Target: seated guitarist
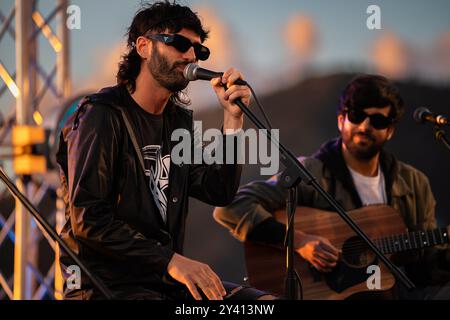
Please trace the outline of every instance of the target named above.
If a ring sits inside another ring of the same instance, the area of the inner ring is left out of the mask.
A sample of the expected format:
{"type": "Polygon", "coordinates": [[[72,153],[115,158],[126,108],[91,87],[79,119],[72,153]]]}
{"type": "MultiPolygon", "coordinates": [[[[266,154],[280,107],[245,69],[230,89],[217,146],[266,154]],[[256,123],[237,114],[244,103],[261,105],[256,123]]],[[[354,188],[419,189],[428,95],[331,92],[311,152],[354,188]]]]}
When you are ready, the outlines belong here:
{"type": "MultiPolygon", "coordinates": [[[[392,138],[396,126],[404,111],[403,101],[395,87],[384,77],[372,75],[363,75],[354,79],[343,91],[338,109],[338,125],[340,137],[325,143],[313,156],[300,160],[309,169],[323,187],[348,211],[367,205],[378,204],[387,204],[401,214],[409,230],[424,230],[436,228],[435,211],[435,201],[428,179],[422,172],[398,160],[392,155],[383,150],[384,144],[392,138]]],[[[272,213],[285,207],[286,193],[275,176],[267,181],[257,181],[241,187],[231,204],[224,208],[216,208],[214,215],[215,219],[231,231],[232,235],[241,241],[252,241],[278,245],[282,245],[285,234],[285,225],[276,221],[272,213]]],[[[396,298],[405,299],[450,299],[450,251],[445,248],[433,248],[416,252],[407,259],[405,270],[419,289],[409,292],[397,286],[396,298]]],[[[295,237],[296,252],[321,272],[330,272],[337,262],[339,251],[325,238],[296,230],[295,237]]],[[[298,195],[298,205],[325,210],[332,210],[327,202],[311,187],[300,183],[298,195]]]]}

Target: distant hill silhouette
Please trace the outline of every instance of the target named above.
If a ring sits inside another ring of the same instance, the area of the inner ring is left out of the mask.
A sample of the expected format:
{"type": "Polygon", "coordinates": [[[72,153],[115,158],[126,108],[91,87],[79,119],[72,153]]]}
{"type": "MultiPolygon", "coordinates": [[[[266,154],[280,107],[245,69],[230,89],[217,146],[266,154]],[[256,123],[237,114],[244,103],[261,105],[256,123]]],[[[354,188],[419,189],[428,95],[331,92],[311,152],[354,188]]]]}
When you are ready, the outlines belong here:
{"type": "MultiPolygon", "coordinates": [[[[342,89],[353,78],[355,74],[337,74],[306,79],[282,91],[259,97],[274,127],[280,129],[281,142],[297,155],[310,155],[325,141],[338,135],[336,120],[336,109],[342,89]]],[[[450,224],[450,152],[434,139],[431,124],[419,125],[411,118],[415,108],[425,106],[437,113],[450,115],[450,87],[438,87],[411,81],[402,81],[397,83],[407,108],[404,118],[398,126],[394,138],[387,146],[387,150],[393,153],[401,160],[414,166],[422,171],[429,177],[437,202],[437,214],[440,225],[450,224]]],[[[245,272],[242,245],[232,238],[225,229],[217,224],[212,217],[213,208],[195,200],[191,201],[186,240],[185,252],[188,256],[199,259],[210,264],[225,279],[241,282],[245,272]]],[[[210,127],[220,127],[224,112],[217,106],[202,112],[194,112],[195,119],[203,121],[204,129],[210,127]]],[[[245,165],[241,184],[254,180],[269,178],[259,176],[259,165],[245,165]]],[[[251,127],[248,118],[245,126],[251,127]]],[[[256,112],[257,108],[251,108],[256,112]]]]}

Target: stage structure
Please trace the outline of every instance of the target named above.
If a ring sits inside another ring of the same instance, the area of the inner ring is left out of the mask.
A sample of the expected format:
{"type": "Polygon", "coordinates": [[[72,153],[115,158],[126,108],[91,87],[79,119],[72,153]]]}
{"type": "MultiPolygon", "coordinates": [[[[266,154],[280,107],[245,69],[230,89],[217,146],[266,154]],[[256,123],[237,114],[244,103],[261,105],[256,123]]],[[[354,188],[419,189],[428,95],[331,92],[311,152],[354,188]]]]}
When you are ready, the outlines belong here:
{"type": "MultiPolygon", "coordinates": [[[[7,66],[1,61],[5,59],[4,52],[0,56],[0,95],[12,94],[16,101],[16,107],[7,111],[0,132],[0,145],[11,149],[9,160],[16,183],[20,190],[24,194],[38,207],[50,187],[43,179],[33,179],[35,175],[41,174],[46,170],[47,164],[44,156],[35,152],[34,146],[47,142],[40,109],[44,96],[50,92],[59,104],[64,105],[71,95],[70,66],[70,50],[69,31],[66,25],[67,17],[68,0],[54,0],[54,9],[45,18],[39,11],[39,0],[16,0],[7,15],[0,10],[0,42],[9,35],[15,42],[15,67],[7,66]],[[44,45],[49,45],[56,54],[53,69],[49,72],[42,66],[49,63],[47,56],[45,63],[39,55],[39,44],[45,39],[44,45]],[[53,31],[51,25],[56,26],[53,31]]],[[[14,246],[14,267],[12,276],[0,273],[0,300],[6,298],[19,300],[26,299],[61,298],[62,283],[59,269],[54,262],[46,273],[38,269],[38,260],[40,253],[39,241],[44,235],[55,253],[58,249],[53,240],[46,235],[20,203],[16,200],[14,210],[7,219],[0,215],[0,253],[5,242],[12,241],[14,246]]],[[[50,220],[59,231],[64,221],[64,206],[59,196],[50,220]]],[[[2,257],[0,264],[5,263],[2,257]]]]}

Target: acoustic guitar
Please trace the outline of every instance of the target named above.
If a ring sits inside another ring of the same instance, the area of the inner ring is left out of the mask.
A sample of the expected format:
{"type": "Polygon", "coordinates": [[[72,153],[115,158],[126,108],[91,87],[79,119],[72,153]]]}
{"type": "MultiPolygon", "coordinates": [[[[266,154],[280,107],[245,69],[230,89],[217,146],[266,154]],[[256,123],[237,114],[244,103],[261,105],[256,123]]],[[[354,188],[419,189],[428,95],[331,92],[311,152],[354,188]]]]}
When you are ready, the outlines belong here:
{"type": "MultiPolygon", "coordinates": [[[[295,228],[309,234],[325,237],[337,248],[343,250],[337,265],[331,273],[321,273],[299,255],[295,255],[295,267],[302,280],[303,296],[304,300],[338,300],[345,299],[354,294],[364,292],[383,291],[391,289],[395,283],[395,279],[387,268],[380,262],[373,252],[335,212],[329,212],[310,208],[300,207],[296,210],[295,228]],[[367,270],[370,265],[377,265],[380,269],[381,287],[370,290],[366,280],[373,274],[367,270]]],[[[393,254],[430,247],[437,245],[450,243],[449,236],[450,227],[424,231],[408,232],[400,214],[390,207],[382,205],[364,207],[348,213],[355,222],[368,236],[381,251],[389,257],[393,254]]],[[[250,284],[256,288],[282,295],[284,291],[284,284],[286,256],[284,250],[270,246],[246,242],[245,247],[246,265],[250,284]]],[[[275,218],[281,222],[285,223],[285,211],[275,212],[275,218]]]]}

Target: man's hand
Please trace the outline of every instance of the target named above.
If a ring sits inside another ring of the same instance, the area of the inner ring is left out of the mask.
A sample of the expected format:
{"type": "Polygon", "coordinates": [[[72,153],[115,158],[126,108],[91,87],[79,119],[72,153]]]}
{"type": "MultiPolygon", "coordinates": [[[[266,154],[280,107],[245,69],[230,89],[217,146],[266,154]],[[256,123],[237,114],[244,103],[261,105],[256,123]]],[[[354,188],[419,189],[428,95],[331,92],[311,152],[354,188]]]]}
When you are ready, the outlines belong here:
{"type": "Polygon", "coordinates": [[[185,285],[196,300],[202,300],[201,296],[198,291],[196,285],[200,288],[209,300],[223,300],[223,296],[225,296],[226,292],[219,277],[215,274],[209,266],[198,261],[192,260],[175,253],[169,263],[167,269],[170,276],[174,279],[185,285]]]}
{"type": "Polygon", "coordinates": [[[231,68],[225,72],[221,78],[216,78],[211,80],[211,83],[220,103],[224,109],[224,131],[228,129],[236,130],[242,128],[243,124],[243,114],[241,110],[237,105],[232,102],[239,98],[240,98],[245,105],[249,107],[251,95],[250,89],[246,86],[235,85],[234,82],[239,79],[244,79],[241,73],[233,68],[231,68]],[[228,90],[225,91],[223,85],[227,86],[228,90]]]}
{"type": "Polygon", "coordinates": [[[302,257],[313,265],[318,271],[323,272],[331,272],[332,268],[336,266],[339,256],[340,252],[330,243],[328,239],[318,236],[310,235],[299,231],[295,231],[295,246],[296,250],[302,257]]]}

